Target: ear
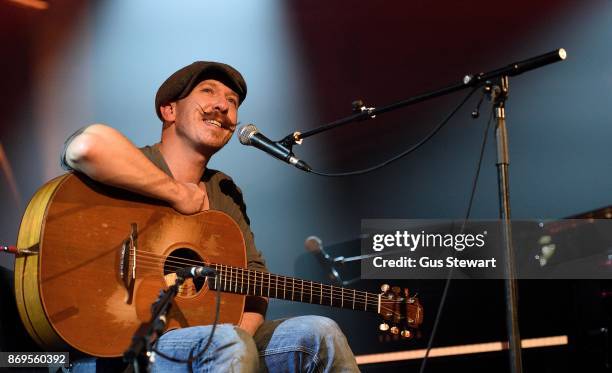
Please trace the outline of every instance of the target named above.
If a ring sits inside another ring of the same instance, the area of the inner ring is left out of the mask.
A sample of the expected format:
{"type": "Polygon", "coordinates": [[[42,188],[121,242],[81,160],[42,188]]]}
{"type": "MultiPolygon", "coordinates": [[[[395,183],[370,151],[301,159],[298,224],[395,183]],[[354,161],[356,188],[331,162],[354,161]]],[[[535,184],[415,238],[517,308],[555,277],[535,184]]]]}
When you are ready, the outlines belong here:
{"type": "Polygon", "coordinates": [[[165,122],[174,122],[176,119],[176,104],[175,102],[171,102],[171,103],[160,106],[160,112],[165,122]]]}

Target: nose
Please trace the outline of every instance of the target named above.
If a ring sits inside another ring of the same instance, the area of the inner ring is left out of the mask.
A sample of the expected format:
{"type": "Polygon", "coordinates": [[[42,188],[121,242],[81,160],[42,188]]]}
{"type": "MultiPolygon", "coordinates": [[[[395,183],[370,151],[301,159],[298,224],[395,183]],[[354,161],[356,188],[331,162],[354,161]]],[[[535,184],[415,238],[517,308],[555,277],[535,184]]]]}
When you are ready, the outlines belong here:
{"type": "Polygon", "coordinates": [[[217,95],[213,104],[213,108],[223,113],[227,113],[229,109],[229,103],[227,99],[223,96],[221,95],[217,95]]]}

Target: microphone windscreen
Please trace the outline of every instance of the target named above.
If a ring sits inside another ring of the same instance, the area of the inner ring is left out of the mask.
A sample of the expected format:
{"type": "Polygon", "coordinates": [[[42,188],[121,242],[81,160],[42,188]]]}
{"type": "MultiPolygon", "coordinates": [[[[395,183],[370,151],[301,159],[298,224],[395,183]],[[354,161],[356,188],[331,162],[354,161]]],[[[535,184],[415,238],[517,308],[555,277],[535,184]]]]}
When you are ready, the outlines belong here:
{"type": "Polygon", "coordinates": [[[251,145],[251,137],[255,134],[259,132],[256,126],[252,124],[248,124],[248,125],[243,126],[239,129],[238,134],[239,140],[241,144],[246,145],[251,145]]]}
{"type": "Polygon", "coordinates": [[[319,253],[322,251],[322,240],[316,236],[309,236],[305,241],[304,246],[305,244],[305,249],[309,252],[314,254],[319,253]]]}

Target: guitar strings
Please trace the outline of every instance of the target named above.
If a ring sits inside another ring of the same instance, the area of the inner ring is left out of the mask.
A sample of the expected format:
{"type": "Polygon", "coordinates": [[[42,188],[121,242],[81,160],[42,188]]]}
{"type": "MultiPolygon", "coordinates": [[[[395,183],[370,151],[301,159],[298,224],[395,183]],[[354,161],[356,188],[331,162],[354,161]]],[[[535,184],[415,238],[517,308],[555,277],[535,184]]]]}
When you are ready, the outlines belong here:
{"type": "MultiPolygon", "coordinates": [[[[305,283],[295,291],[295,288],[291,291],[294,295],[299,292],[301,301],[303,302],[303,296],[310,297],[312,300],[319,299],[321,305],[334,305],[334,299],[333,295],[325,292],[321,295],[319,286],[315,286],[313,281],[299,279],[305,283]],[[299,291],[301,287],[302,291],[300,293],[299,291]]],[[[227,274],[228,270],[226,269],[219,271],[219,286],[224,290],[228,289],[227,282],[229,278],[229,290],[231,291],[233,286],[235,292],[237,293],[238,285],[238,270],[244,271],[248,271],[247,269],[236,267],[228,267],[226,268],[232,268],[236,271],[230,271],[229,275],[227,274]]],[[[376,294],[370,293],[373,299],[367,299],[367,297],[354,295],[356,307],[352,309],[361,309],[362,304],[366,311],[368,306],[378,307],[378,295],[376,294]]],[[[257,287],[262,285],[270,289],[268,286],[273,286],[272,281],[267,282],[260,279],[260,283],[253,283],[253,295],[257,296],[257,287]]],[[[155,269],[159,269],[158,263],[157,261],[148,265],[141,265],[140,268],[155,269]]],[[[347,288],[347,294],[342,296],[347,298],[346,303],[347,305],[351,303],[352,298],[350,298],[352,290],[347,288]]],[[[395,314],[398,312],[386,306],[381,302],[380,306],[381,310],[388,311],[395,314]]],[[[398,303],[402,301],[390,300],[385,299],[384,303],[398,303]]],[[[243,293],[244,285],[244,278],[239,278],[242,282],[241,290],[238,294],[243,293]]],[[[278,298],[278,286],[279,282],[274,281],[277,286],[275,290],[276,298],[278,298]]],[[[181,295],[188,294],[189,290],[181,291],[181,295]]],[[[249,284],[246,294],[248,294],[251,288],[249,284]]],[[[259,296],[265,296],[262,289],[259,296]]],[[[265,281],[265,272],[260,272],[263,276],[265,281]]],[[[336,293],[336,304],[339,298],[340,299],[336,293]]],[[[182,267],[174,267],[177,269],[184,268],[182,267]]],[[[311,301],[310,304],[317,304],[311,301]]],[[[285,287],[285,292],[289,291],[285,287]]],[[[291,300],[296,300],[292,296],[291,300]]],[[[285,299],[289,300],[286,296],[285,299]]]]}
{"type": "MultiPolygon", "coordinates": [[[[297,279],[280,275],[270,274],[267,272],[261,272],[247,269],[240,267],[225,266],[229,268],[242,271],[247,271],[247,281],[254,277],[256,282],[259,273],[261,278],[268,274],[274,277],[275,288],[279,286],[281,277],[283,279],[283,283],[286,284],[287,279],[293,281],[297,280],[306,282],[315,283],[312,281],[297,279]]],[[[139,251],[137,255],[142,259],[146,258],[154,261],[155,265],[160,262],[156,259],[163,259],[163,256],[147,252],[139,251]]],[[[333,291],[330,297],[337,296],[343,296],[344,288],[318,283],[325,289],[333,291]]],[[[359,293],[360,297],[355,299],[361,299],[361,303],[365,302],[362,300],[369,298],[367,297],[377,298],[378,294],[361,291],[353,289],[346,289],[346,291],[350,293],[354,290],[355,294],[359,293]]],[[[223,264],[208,263],[204,263],[200,261],[188,259],[184,260],[194,263],[193,264],[219,266],[223,267],[223,264]]],[[[270,286],[274,286],[270,278],[267,282],[263,282],[264,285],[270,286]]],[[[184,264],[182,260],[180,261],[167,261],[170,262],[184,264]]],[[[184,268],[180,266],[168,266],[177,269],[184,268]]],[[[398,303],[402,301],[385,300],[385,302],[396,302],[398,303]]],[[[185,259],[179,257],[172,257],[177,259],[185,259]]],[[[371,304],[378,304],[375,302],[371,304]]]]}
{"type": "MultiPolygon", "coordinates": [[[[299,279],[295,279],[285,276],[273,274],[266,272],[255,271],[239,267],[225,266],[232,269],[230,272],[234,272],[233,270],[247,271],[247,280],[253,279],[253,281],[257,281],[257,277],[261,277],[264,278],[259,280],[265,285],[274,286],[278,287],[282,278],[285,285],[288,279],[295,282],[295,280],[313,283],[313,281],[299,279]],[[269,277],[267,283],[265,277],[269,277]],[[268,274],[271,276],[266,276],[268,274]]],[[[355,291],[355,295],[359,294],[362,297],[359,299],[365,299],[369,297],[377,297],[377,294],[351,289],[346,289],[346,292],[351,292],[355,291]]],[[[147,259],[155,261],[148,263],[155,264],[161,263],[157,260],[157,254],[148,253],[148,259],[141,251],[136,255],[142,259],[147,259]]],[[[319,283],[318,288],[322,284],[323,289],[330,290],[340,294],[343,288],[319,283]]],[[[193,264],[204,265],[221,266],[226,273],[228,269],[223,268],[224,264],[204,263],[200,261],[189,260],[193,264]]],[[[183,266],[169,266],[169,268],[178,269],[183,268],[183,266]]],[[[179,261],[172,261],[173,263],[186,264],[179,261]]],[[[161,260],[164,257],[160,257],[161,260]]],[[[261,283],[256,284],[260,285],[261,283]]]]}
{"type": "MultiPolygon", "coordinates": [[[[275,278],[279,275],[266,276],[267,272],[258,272],[262,275],[250,274],[248,269],[237,267],[229,267],[219,270],[219,281],[224,282],[230,281],[229,285],[220,285],[225,288],[245,289],[248,285],[249,292],[252,286],[254,295],[258,295],[257,287],[260,287],[259,295],[264,296],[268,296],[273,293],[278,298],[278,292],[284,290],[285,293],[289,292],[295,294],[301,291],[302,295],[310,296],[311,294],[321,300],[320,291],[321,285],[311,281],[299,279],[291,279],[288,281],[275,278]],[[304,282],[296,287],[296,282],[304,282]],[[261,289],[262,285],[266,289],[261,289]],[[248,283],[252,280],[253,284],[248,283]]],[[[339,290],[332,286],[323,284],[323,295],[322,299],[337,299],[354,297],[356,302],[363,304],[366,303],[370,305],[377,305],[378,294],[370,293],[367,297],[359,294],[356,289],[353,297],[353,289],[339,290]],[[332,291],[331,295],[329,290],[332,291]]],[[[148,265],[140,265],[139,268],[154,269],[159,269],[158,262],[149,262],[148,265]]],[[[178,270],[184,267],[168,266],[178,270]]]]}
{"type": "MultiPolygon", "coordinates": [[[[207,263],[197,260],[173,256],[169,256],[166,258],[172,258],[178,260],[166,260],[167,263],[175,263],[180,265],[178,266],[168,266],[174,269],[178,269],[182,268],[186,265],[198,266],[202,265],[211,266],[209,265],[218,266],[223,264],[207,263]]],[[[151,259],[157,261],[157,259],[163,260],[165,258],[161,255],[159,255],[149,252],[139,250],[137,256],[143,258],[147,256],[151,259]]],[[[364,299],[369,296],[377,298],[378,294],[352,289],[347,289],[349,292],[354,290],[361,295],[360,299],[364,299]]],[[[342,288],[331,285],[323,284],[323,288],[342,293],[342,288]]],[[[245,269],[241,267],[232,267],[232,268],[249,271],[250,278],[257,277],[257,273],[253,273],[253,270],[245,269]]],[[[290,277],[279,275],[274,275],[272,276],[284,278],[284,282],[285,284],[287,279],[296,280],[290,277]]],[[[265,276],[266,272],[258,272],[265,276]]],[[[278,287],[279,281],[274,280],[278,287]]],[[[308,280],[296,279],[300,281],[306,281],[308,280]]],[[[271,287],[273,282],[268,282],[271,287]]],[[[132,249],[129,255],[132,256],[132,249]]]]}
{"type": "MultiPolygon", "coordinates": [[[[313,281],[299,279],[278,275],[270,274],[266,272],[258,272],[240,267],[233,267],[220,264],[211,264],[216,267],[221,267],[220,274],[220,281],[223,282],[230,278],[230,291],[233,286],[236,290],[238,286],[238,281],[242,282],[241,290],[244,288],[245,271],[247,272],[246,277],[247,281],[253,280],[253,284],[254,294],[258,293],[256,287],[267,286],[268,294],[272,293],[270,287],[274,287],[274,292],[278,298],[278,291],[282,281],[285,293],[288,291],[295,294],[295,284],[296,280],[302,282],[302,297],[305,293],[307,296],[316,295],[320,300],[329,299],[332,303],[334,296],[338,299],[342,297],[350,298],[352,295],[358,303],[377,306],[378,294],[365,292],[352,289],[345,289],[320,283],[316,285],[313,281]],[[287,280],[291,280],[293,290],[287,290],[287,280]],[[320,294],[321,288],[326,291],[331,290],[331,294],[328,292],[323,292],[323,298],[320,294]],[[234,280],[235,284],[231,283],[234,280]]],[[[140,267],[151,269],[159,269],[160,261],[156,259],[156,254],[149,253],[148,258],[143,252],[139,252],[138,257],[142,260],[148,260],[145,266],[141,265],[140,267]]],[[[384,299],[385,303],[398,303],[402,301],[384,299]]],[[[168,268],[178,269],[183,268],[182,266],[168,265],[168,268]]],[[[189,260],[198,264],[206,264],[198,261],[189,260]]],[[[259,292],[263,296],[263,289],[259,292]]],[[[172,262],[183,264],[179,261],[172,262]]]]}

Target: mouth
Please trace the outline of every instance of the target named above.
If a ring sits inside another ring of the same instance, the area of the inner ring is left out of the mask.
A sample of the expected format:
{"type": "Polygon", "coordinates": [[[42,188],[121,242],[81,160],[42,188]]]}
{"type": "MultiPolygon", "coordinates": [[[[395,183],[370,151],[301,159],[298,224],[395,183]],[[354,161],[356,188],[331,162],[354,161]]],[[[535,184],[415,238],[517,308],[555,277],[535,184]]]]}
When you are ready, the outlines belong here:
{"type": "Polygon", "coordinates": [[[211,119],[208,119],[204,120],[204,122],[210,125],[215,126],[219,128],[223,128],[222,124],[219,121],[211,119]]]}

